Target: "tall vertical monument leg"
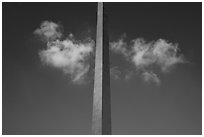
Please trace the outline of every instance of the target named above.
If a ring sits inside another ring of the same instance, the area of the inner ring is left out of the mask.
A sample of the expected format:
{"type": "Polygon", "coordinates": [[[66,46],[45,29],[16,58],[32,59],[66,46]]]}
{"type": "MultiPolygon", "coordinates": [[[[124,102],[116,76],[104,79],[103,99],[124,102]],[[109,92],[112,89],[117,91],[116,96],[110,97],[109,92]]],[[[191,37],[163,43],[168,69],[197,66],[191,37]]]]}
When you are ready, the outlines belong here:
{"type": "Polygon", "coordinates": [[[93,103],[92,130],[92,134],[96,134],[100,135],[105,134],[111,134],[111,110],[110,97],[111,99],[110,92],[110,84],[109,63],[109,45],[107,32],[106,27],[106,18],[103,13],[103,3],[99,1],[98,5],[97,22],[97,30],[96,45],[95,66],[94,88],[93,103]]]}

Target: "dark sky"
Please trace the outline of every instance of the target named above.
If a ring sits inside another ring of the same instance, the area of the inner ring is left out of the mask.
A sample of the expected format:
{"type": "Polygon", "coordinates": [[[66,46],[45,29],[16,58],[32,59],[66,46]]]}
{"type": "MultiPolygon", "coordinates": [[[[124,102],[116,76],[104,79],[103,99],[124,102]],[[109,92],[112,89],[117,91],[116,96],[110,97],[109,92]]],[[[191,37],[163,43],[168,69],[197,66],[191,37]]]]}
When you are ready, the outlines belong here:
{"type": "MultiPolygon", "coordinates": [[[[45,20],[49,20],[63,24],[65,34],[73,33],[77,39],[82,39],[88,36],[95,40],[96,17],[97,3],[3,3],[3,22],[2,67],[3,81],[2,98],[2,134],[91,134],[92,97],[93,91],[93,82],[83,85],[75,85],[70,82],[69,78],[60,71],[42,64],[38,55],[38,51],[43,48],[43,44],[33,35],[33,31],[38,28],[41,22],[45,20]]],[[[202,3],[104,3],[109,19],[108,25],[110,41],[117,40],[122,34],[126,33],[129,40],[140,37],[144,38],[148,41],[155,40],[162,38],[178,43],[182,53],[188,61],[188,63],[178,65],[169,73],[160,75],[162,83],[160,86],[145,83],[136,75],[130,80],[111,80],[112,130],[112,134],[201,134],[202,126],[202,20],[202,3]]],[[[124,59],[111,53],[110,64],[112,66],[116,65],[119,67],[129,68],[130,66],[124,59]]]]}

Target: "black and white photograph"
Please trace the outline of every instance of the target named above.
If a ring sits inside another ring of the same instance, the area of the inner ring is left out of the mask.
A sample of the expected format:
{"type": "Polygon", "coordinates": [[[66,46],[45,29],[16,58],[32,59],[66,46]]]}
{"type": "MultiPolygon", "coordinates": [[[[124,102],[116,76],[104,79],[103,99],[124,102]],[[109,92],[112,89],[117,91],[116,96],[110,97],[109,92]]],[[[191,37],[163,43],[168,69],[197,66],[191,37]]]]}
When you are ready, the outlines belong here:
{"type": "Polygon", "coordinates": [[[105,2],[101,1],[89,2],[68,2],[2,2],[2,135],[202,135],[202,2],[105,2]]]}

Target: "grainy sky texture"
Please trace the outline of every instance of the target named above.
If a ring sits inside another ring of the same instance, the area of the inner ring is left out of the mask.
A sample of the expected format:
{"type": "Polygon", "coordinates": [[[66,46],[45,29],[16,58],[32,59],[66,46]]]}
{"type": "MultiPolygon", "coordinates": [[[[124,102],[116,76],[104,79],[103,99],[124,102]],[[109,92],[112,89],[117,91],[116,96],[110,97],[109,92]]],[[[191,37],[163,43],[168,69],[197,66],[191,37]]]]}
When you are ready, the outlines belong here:
{"type": "MultiPolygon", "coordinates": [[[[108,23],[110,44],[111,46],[110,58],[111,80],[112,126],[112,134],[147,134],[201,134],[202,118],[202,38],[202,10],[201,3],[105,3],[104,6],[109,18],[108,23]]],[[[3,57],[2,69],[3,73],[2,106],[2,134],[49,134],[66,134],[70,135],[75,134],[91,134],[92,99],[93,91],[94,45],[96,30],[96,19],[97,3],[3,3],[3,43],[2,47],[3,57]]]]}

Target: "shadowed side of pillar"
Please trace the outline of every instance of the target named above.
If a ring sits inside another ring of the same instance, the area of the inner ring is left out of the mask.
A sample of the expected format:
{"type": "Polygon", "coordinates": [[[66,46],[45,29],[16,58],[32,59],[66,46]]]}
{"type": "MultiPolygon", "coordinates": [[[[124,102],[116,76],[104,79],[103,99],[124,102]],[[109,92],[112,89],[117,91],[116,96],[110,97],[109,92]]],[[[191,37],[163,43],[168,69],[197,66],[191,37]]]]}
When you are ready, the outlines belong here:
{"type": "Polygon", "coordinates": [[[103,82],[102,101],[102,134],[109,135],[111,134],[111,101],[110,84],[110,74],[109,57],[109,47],[108,30],[108,17],[104,8],[103,13],[103,82]]]}

